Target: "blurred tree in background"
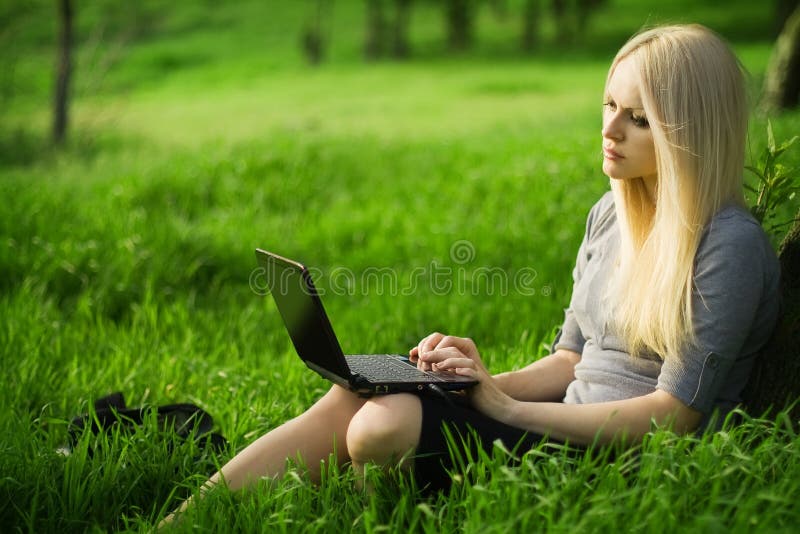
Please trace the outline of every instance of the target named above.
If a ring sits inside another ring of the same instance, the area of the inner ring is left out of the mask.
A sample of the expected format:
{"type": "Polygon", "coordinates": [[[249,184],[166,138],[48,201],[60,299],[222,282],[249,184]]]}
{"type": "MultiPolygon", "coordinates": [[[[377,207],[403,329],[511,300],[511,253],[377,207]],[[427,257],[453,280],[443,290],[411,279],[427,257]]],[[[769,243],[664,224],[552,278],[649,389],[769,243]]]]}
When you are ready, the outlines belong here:
{"type": "MultiPolygon", "coordinates": [[[[630,0],[338,0],[309,0],[305,2],[253,1],[221,6],[209,0],[186,3],[146,0],[124,4],[114,0],[74,3],[71,34],[64,30],[59,41],[58,25],[60,0],[3,0],[0,4],[0,148],[2,161],[24,161],[24,143],[41,145],[49,138],[81,142],[91,138],[90,127],[111,117],[73,114],[79,125],[70,125],[69,100],[91,98],[140,86],[143,82],[155,83],[211,61],[250,64],[242,71],[267,65],[287,65],[302,59],[312,64],[328,61],[388,60],[416,56],[421,59],[455,54],[468,57],[526,54],[556,54],[566,51],[608,53],[642,24],[667,20],[691,20],[696,12],[679,15],[682,5],[696,7],[699,21],[718,21],[718,29],[732,40],[766,40],[772,38],[772,25],[781,22],[789,35],[789,16],[798,4],[797,0],[772,0],[754,9],[739,0],[730,19],[712,13],[724,10],[723,0],[653,2],[630,0]],[[742,18],[742,12],[752,13],[764,13],[763,17],[742,18]],[[66,42],[72,42],[71,54],[64,53],[66,42]],[[35,125],[25,117],[36,115],[35,125]]],[[[796,66],[782,70],[796,73],[796,66]]]]}
{"type": "Polygon", "coordinates": [[[523,12],[523,26],[521,44],[523,51],[530,52],[535,49],[539,41],[539,27],[541,15],[541,0],[525,0],[523,12]]]}
{"type": "Polygon", "coordinates": [[[330,38],[330,34],[326,36],[326,22],[332,10],[332,0],[313,0],[312,14],[303,31],[301,42],[304,54],[307,60],[313,65],[317,65],[323,60],[325,52],[325,48],[330,38]]]}
{"type": "Polygon", "coordinates": [[[364,55],[367,60],[373,60],[388,56],[400,59],[408,57],[410,52],[409,37],[409,28],[412,4],[412,0],[366,0],[366,22],[364,46],[364,55]],[[392,10],[391,17],[387,17],[387,8],[388,4],[392,10]]]}
{"type": "Polygon", "coordinates": [[[775,46],[766,75],[762,106],[767,112],[796,107],[800,101],[800,5],[786,20],[785,25],[776,42],[775,46]]]}
{"type": "Polygon", "coordinates": [[[450,49],[457,52],[465,50],[471,47],[473,40],[473,27],[475,4],[476,0],[445,0],[447,26],[448,44],[450,49]]]}
{"type": "Polygon", "coordinates": [[[568,4],[567,0],[552,0],[551,5],[557,29],[556,36],[556,40],[559,44],[564,45],[569,41],[570,27],[568,16],[568,4]]]}
{"type": "MultiPolygon", "coordinates": [[[[510,9],[508,0],[423,0],[428,4],[434,4],[442,10],[443,30],[448,50],[453,53],[462,53],[472,48],[475,42],[477,12],[485,5],[489,6],[496,17],[504,20],[510,16],[518,16],[521,20],[520,48],[525,52],[533,52],[540,41],[540,26],[544,17],[548,12],[552,13],[556,34],[556,43],[562,46],[576,42],[585,31],[592,13],[607,3],[607,0],[524,0],[518,9],[510,9]]],[[[368,60],[387,58],[404,59],[411,54],[409,31],[413,0],[364,0],[365,12],[365,33],[363,49],[364,57],[368,60]]],[[[307,29],[303,40],[304,53],[312,64],[316,64],[320,59],[309,44],[317,38],[309,38],[307,29]]]]}
{"type": "Polygon", "coordinates": [[[586,31],[592,12],[603,6],[607,0],[551,0],[551,7],[556,26],[556,42],[562,46],[577,41],[582,34],[586,31]]]}
{"type": "Polygon", "coordinates": [[[32,4],[23,4],[16,6],[11,3],[0,3],[0,50],[2,50],[2,61],[0,61],[0,111],[5,110],[7,104],[15,94],[15,73],[19,56],[19,37],[25,30],[26,20],[34,10],[32,4]]]}
{"type": "Polygon", "coordinates": [[[366,24],[364,50],[365,59],[372,60],[382,57],[385,52],[385,37],[387,33],[386,29],[385,10],[384,11],[385,3],[381,0],[366,0],[366,24]]]}
{"type": "MultiPolygon", "coordinates": [[[[535,51],[540,40],[540,25],[546,13],[551,11],[556,29],[556,42],[562,46],[577,42],[586,29],[592,12],[604,5],[607,0],[523,0],[521,9],[511,9],[507,0],[416,0],[438,6],[442,11],[443,28],[448,50],[455,53],[465,52],[475,45],[476,21],[479,9],[488,4],[497,18],[505,19],[512,15],[521,18],[521,49],[525,52],[535,51]]],[[[402,59],[411,56],[411,42],[408,34],[414,0],[364,0],[364,58],[370,61],[386,58],[402,59]]],[[[303,30],[301,41],[304,55],[313,66],[323,60],[326,39],[323,24],[330,17],[331,7],[327,0],[313,0],[310,21],[303,30]]]]}
{"type": "MultiPolygon", "coordinates": [[[[0,5],[0,112],[0,126],[4,121],[4,114],[12,108],[16,99],[30,93],[38,93],[45,87],[50,96],[51,115],[49,138],[54,145],[61,145],[67,142],[70,128],[70,101],[75,97],[95,95],[102,93],[104,78],[118,62],[124,58],[126,47],[132,42],[152,34],[158,30],[158,16],[165,6],[158,0],[149,0],[123,5],[114,0],[96,0],[91,5],[79,4],[91,9],[94,19],[88,25],[72,0],[4,0],[0,5]],[[30,56],[36,57],[44,54],[48,56],[51,67],[48,72],[31,70],[30,56]],[[21,59],[29,59],[22,62],[24,68],[18,69],[21,59]],[[80,78],[74,75],[80,70],[80,78]]],[[[0,149],[9,146],[0,157],[2,161],[25,160],[30,145],[36,142],[18,127],[4,130],[0,143],[0,149]]]]}
{"type": "Polygon", "coordinates": [[[582,35],[587,28],[589,19],[593,11],[594,11],[606,4],[608,0],[577,0],[576,6],[577,28],[576,35],[582,35]]]}
{"type": "Polygon", "coordinates": [[[795,9],[800,5],[800,1],[796,0],[777,0],[775,5],[774,28],[774,32],[776,36],[782,31],[788,19],[795,9]]]}
{"type": "Polygon", "coordinates": [[[54,115],[52,136],[54,144],[59,145],[64,143],[68,122],[68,104],[70,80],[72,67],[73,8],[71,0],[58,0],[57,4],[58,16],[58,33],[57,46],[56,77],[54,97],[54,115]]]}

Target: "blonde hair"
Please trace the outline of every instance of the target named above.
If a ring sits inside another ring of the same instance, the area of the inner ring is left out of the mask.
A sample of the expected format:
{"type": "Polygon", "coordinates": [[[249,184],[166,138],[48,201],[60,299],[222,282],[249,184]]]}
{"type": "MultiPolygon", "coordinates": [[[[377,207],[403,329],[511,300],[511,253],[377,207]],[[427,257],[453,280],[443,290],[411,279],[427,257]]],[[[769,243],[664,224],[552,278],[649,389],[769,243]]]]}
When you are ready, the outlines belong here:
{"type": "Polygon", "coordinates": [[[748,112],[744,75],[740,62],[722,39],[710,30],[700,25],[655,27],[635,35],[619,51],[609,71],[609,80],[618,63],[626,57],[633,60],[638,77],[643,107],[653,135],[657,168],[657,185],[654,199],[650,197],[642,179],[611,180],[621,235],[619,266],[611,288],[616,326],[634,356],[650,350],[664,358],[679,356],[686,345],[695,342],[692,321],[693,264],[703,230],[714,215],[726,204],[744,205],[742,180],[748,112]]]}

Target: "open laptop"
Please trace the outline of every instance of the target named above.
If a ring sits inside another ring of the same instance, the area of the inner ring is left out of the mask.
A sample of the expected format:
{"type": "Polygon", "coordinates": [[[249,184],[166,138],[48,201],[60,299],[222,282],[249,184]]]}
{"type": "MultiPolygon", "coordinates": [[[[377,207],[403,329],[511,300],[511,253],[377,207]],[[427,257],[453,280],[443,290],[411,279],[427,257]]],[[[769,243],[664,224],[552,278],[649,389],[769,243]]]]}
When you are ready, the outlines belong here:
{"type": "Polygon", "coordinates": [[[445,372],[427,372],[420,370],[404,356],[387,354],[375,355],[344,355],[326,314],[308,269],[300,263],[257,248],[256,253],[259,264],[265,271],[266,281],[295,348],[298,354],[307,366],[328,380],[365,396],[398,392],[421,391],[432,385],[442,390],[459,390],[475,385],[477,381],[445,372]]]}

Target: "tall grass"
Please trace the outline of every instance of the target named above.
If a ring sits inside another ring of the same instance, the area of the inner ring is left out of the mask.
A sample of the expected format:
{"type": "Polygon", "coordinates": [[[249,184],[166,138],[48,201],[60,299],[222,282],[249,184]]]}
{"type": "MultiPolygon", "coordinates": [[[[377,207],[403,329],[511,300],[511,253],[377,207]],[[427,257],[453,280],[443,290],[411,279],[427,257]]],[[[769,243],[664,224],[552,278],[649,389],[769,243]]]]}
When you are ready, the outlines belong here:
{"type": "MultiPolygon", "coordinates": [[[[542,355],[569,299],[571,270],[588,208],[609,187],[598,167],[599,96],[608,57],[576,48],[567,59],[500,59],[502,23],[486,23],[485,44],[474,55],[453,60],[442,57],[431,17],[415,22],[424,61],[361,66],[356,34],[341,37],[328,64],[313,72],[301,66],[293,36],[271,37],[274,54],[265,60],[241,44],[254,38],[260,2],[237,8],[220,4],[214,32],[200,22],[205,11],[179,8],[132,41],[126,57],[107,75],[103,93],[78,95],[73,144],[59,152],[43,150],[46,89],[37,81],[47,39],[32,32],[19,66],[31,88],[4,117],[20,128],[18,141],[4,135],[0,187],[0,351],[4,380],[0,396],[0,523],[4,531],[55,532],[125,530],[144,531],[201,484],[207,473],[262,433],[309,407],[329,386],[297,360],[274,306],[252,286],[255,247],[272,249],[318,268],[326,306],[347,352],[403,351],[433,329],[474,337],[493,371],[517,368],[542,355]],[[92,400],[115,390],[123,390],[130,405],[194,402],[210,412],[231,444],[218,457],[147,425],[133,434],[82,435],[69,456],[59,454],[71,416],[89,411],[92,400]],[[531,274],[524,287],[499,284],[522,272],[531,274]],[[444,286],[433,283],[434,268],[445,271],[444,286]],[[499,279],[479,278],[490,268],[499,279]]],[[[328,462],[320,486],[309,484],[300,468],[245,493],[214,490],[187,515],[178,530],[231,531],[425,531],[506,532],[510,530],[790,530],[800,519],[794,503],[800,494],[796,423],[774,412],[765,418],[746,416],[719,433],[687,438],[656,429],[640,447],[611,459],[545,447],[521,453],[518,467],[508,468],[502,450],[471,464],[447,494],[425,497],[401,474],[372,474],[374,493],[359,491],[348,468],[328,462]]],[[[736,46],[758,84],[770,47],[745,35],[736,46]]],[[[610,3],[595,33],[630,32],[616,19],[617,7],[643,23],[647,15],[632,3],[610,3]]],[[[785,139],[800,127],[800,115],[773,118],[776,139],[785,139]]],[[[279,27],[304,18],[300,8],[280,11],[270,23],[279,27]]],[[[361,5],[341,1],[340,23],[354,25],[361,5]]],[[[752,154],[764,147],[762,119],[754,121],[752,154]]],[[[729,19],[708,11],[723,28],[729,19]]]]}

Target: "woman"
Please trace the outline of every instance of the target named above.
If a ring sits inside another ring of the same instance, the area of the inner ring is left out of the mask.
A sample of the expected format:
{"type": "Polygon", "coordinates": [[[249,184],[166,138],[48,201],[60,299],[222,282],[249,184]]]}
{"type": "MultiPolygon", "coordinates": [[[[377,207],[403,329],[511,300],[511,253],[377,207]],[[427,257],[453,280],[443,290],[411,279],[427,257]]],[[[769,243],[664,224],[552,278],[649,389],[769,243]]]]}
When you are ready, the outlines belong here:
{"type": "Polygon", "coordinates": [[[738,401],[757,351],[768,339],[778,314],[778,262],[761,228],[744,207],[742,180],[747,113],[743,74],[738,61],[720,37],[700,25],[659,27],[637,34],[619,51],[610,68],[605,90],[602,136],[603,171],[611,180],[611,190],[591,210],[574,271],[573,294],[554,353],[522,369],[493,376],[484,368],[477,346],[469,339],[431,333],[409,352],[420,368],[454,372],[480,381],[468,394],[469,406],[459,406],[434,397],[400,394],[362,399],[336,385],[305,413],[271,431],[241,452],[208,481],[209,487],[223,480],[233,490],[252,484],[264,476],[280,477],[289,458],[302,458],[313,479],[319,477],[320,464],[332,455],[360,472],[368,461],[384,466],[398,462],[412,470],[420,485],[438,489],[449,485],[447,443],[442,429],[444,421],[459,433],[474,430],[487,450],[496,438],[508,445],[532,446],[544,438],[577,444],[638,442],[654,422],[684,434],[704,428],[712,415],[722,418],[738,401]]]}

